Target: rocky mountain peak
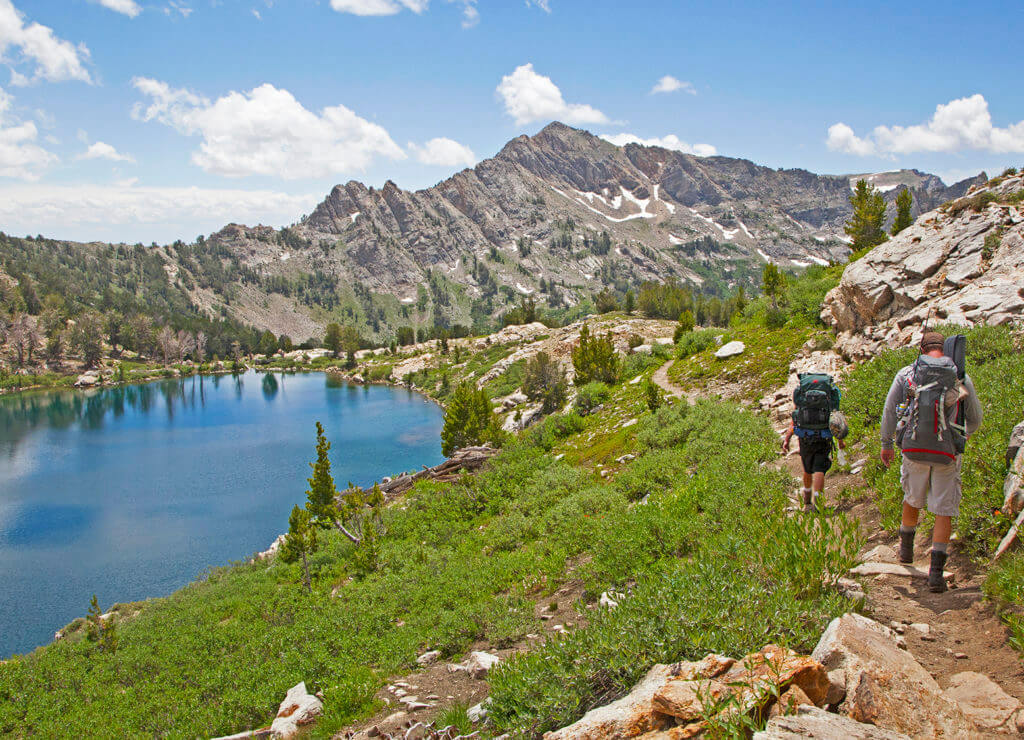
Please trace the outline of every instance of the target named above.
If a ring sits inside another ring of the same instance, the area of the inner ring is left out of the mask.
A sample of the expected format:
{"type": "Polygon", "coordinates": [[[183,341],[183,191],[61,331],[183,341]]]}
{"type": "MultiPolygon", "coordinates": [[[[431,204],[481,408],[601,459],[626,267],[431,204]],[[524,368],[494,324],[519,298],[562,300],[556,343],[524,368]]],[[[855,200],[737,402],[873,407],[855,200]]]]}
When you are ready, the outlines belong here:
{"type": "MultiPolygon", "coordinates": [[[[286,281],[337,285],[336,291],[389,296],[401,306],[420,305],[423,285],[432,284],[432,297],[420,322],[471,323],[471,316],[496,315],[522,295],[530,294],[554,308],[573,306],[614,282],[620,285],[674,279],[710,293],[723,294],[758,275],[765,260],[796,268],[844,259],[848,252],[843,224],[850,214],[848,177],[762,167],[749,160],[719,156],[703,158],[664,148],[632,144],[621,148],[585,131],[554,121],[532,136],[517,136],[496,155],[427,189],[407,192],[390,179],[379,189],[354,181],[336,186],[305,220],[277,236],[236,231],[223,240],[247,266],[276,285],[286,281]]],[[[941,189],[933,176],[903,171],[895,176],[914,192],[916,209],[928,210],[966,189],[941,189]]],[[[240,319],[264,325],[262,297],[245,295],[231,306],[240,319]]],[[[382,324],[380,306],[351,310],[375,332],[382,324]]],[[[897,191],[889,188],[885,198],[894,201],[897,191]]]]}

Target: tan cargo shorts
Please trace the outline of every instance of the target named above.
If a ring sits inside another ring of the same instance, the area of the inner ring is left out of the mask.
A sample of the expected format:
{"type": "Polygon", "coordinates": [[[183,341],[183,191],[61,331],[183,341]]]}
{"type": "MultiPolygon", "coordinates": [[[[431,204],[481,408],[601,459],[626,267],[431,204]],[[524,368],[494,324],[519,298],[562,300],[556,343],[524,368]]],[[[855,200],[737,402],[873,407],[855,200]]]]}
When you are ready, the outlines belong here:
{"type": "Polygon", "coordinates": [[[961,468],[962,456],[957,454],[955,463],[947,465],[932,465],[903,457],[901,469],[901,485],[904,492],[904,502],[917,509],[927,508],[932,514],[942,516],[957,516],[962,495],[961,480],[961,468]]]}

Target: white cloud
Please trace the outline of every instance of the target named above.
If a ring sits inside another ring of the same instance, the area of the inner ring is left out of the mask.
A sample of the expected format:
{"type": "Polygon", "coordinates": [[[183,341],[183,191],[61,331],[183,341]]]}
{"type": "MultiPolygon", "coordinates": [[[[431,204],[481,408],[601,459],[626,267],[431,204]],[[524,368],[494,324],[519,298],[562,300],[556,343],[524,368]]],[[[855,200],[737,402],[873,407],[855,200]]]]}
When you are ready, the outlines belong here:
{"type": "Polygon", "coordinates": [[[691,145],[672,134],[661,137],[655,137],[644,139],[628,132],[614,135],[604,134],[599,137],[618,146],[624,146],[631,143],[647,146],[663,148],[701,156],[714,156],[718,150],[713,145],[702,143],[691,145]]]}
{"type": "Polygon", "coordinates": [[[9,46],[16,48],[21,52],[21,60],[34,66],[34,74],[31,79],[12,67],[11,83],[20,86],[39,80],[55,81],[76,80],[92,83],[92,79],[84,64],[89,59],[89,50],[82,43],[76,46],[65,40],[56,37],[50,28],[37,23],[25,24],[25,19],[9,0],[0,0],[0,58],[11,67],[12,61],[4,55],[9,46]]]}
{"type": "Polygon", "coordinates": [[[873,154],[890,155],[918,152],[954,152],[964,150],[981,150],[998,153],[1024,152],[1024,119],[1003,129],[993,126],[987,102],[982,95],[977,94],[938,105],[931,119],[925,123],[911,126],[877,126],[869,137],[860,138],[846,123],[836,123],[828,129],[827,146],[831,149],[864,156],[873,154]]]}
{"type": "Polygon", "coordinates": [[[133,18],[140,14],[141,10],[140,6],[133,0],[93,0],[106,8],[133,18]]]}
{"type": "Polygon", "coordinates": [[[532,63],[518,66],[512,74],[504,76],[495,90],[503,99],[506,112],[513,117],[517,125],[548,119],[556,119],[569,123],[610,123],[608,117],[602,112],[589,105],[565,102],[560,90],[550,78],[535,72],[532,63]]]}
{"type": "Polygon", "coordinates": [[[418,14],[423,12],[428,8],[429,0],[331,0],[331,6],[335,11],[362,16],[382,16],[398,14],[403,8],[408,9],[418,14]]]}
{"type": "Polygon", "coordinates": [[[193,13],[193,8],[178,0],[170,0],[168,5],[163,8],[164,13],[169,16],[174,12],[179,13],[182,17],[187,19],[193,13]]]}
{"type": "Polygon", "coordinates": [[[132,114],[137,120],[162,122],[186,135],[203,137],[199,149],[192,154],[191,161],[206,171],[225,176],[271,175],[291,179],[319,177],[365,169],[377,155],[402,160],[407,156],[382,126],[365,120],[343,105],[327,107],[317,114],[308,110],[286,90],[265,83],[247,93],[231,92],[212,102],[187,90],[172,88],[163,82],[146,78],[135,78],[132,85],[151,99],[149,105],[135,104],[132,114]]]}
{"type": "Polygon", "coordinates": [[[33,122],[22,122],[11,119],[7,115],[12,103],[12,98],[0,87],[0,177],[6,177],[27,180],[37,180],[43,172],[59,160],[57,156],[37,144],[38,130],[33,122]]]}
{"type": "Polygon", "coordinates": [[[135,158],[130,155],[120,153],[113,146],[101,141],[97,141],[88,147],[86,151],[76,157],[79,160],[106,159],[111,161],[128,162],[135,162],[135,158]]]}
{"type": "Polygon", "coordinates": [[[526,7],[535,7],[540,9],[547,13],[551,13],[550,4],[550,0],[525,0],[526,7]]]}
{"type": "Polygon", "coordinates": [[[872,142],[857,137],[852,128],[844,123],[840,122],[829,127],[826,144],[829,149],[864,156],[873,154],[875,150],[872,142]]]}
{"type": "Polygon", "coordinates": [[[64,186],[26,185],[0,187],[0,219],[7,233],[44,233],[55,238],[92,239],[148,243],[152,241],[169,242],[177,238],[192,239],[197,233],[214,231],[231,222],[279,225],[292,223],[315,206],[323,195],[305,194],[299,195],[263,190],[205,189],[201,188],[138,187],[132,179],[115,185],[86,185],[64,186]]]}
{"type": "Polygon", "coordinates": [[[414,153],[418,161],[425,164],[448,167],[459,166],[471,166],[476,163],[477,159],[473,152],[466,146],[447,137],[440,137],[429,140],[420,146],[410,142],[407,147],[414,153]]]}
{"type": "Polygon", "coordinates": [[[258,20],[262,20],[261,12],[257,9],[253,8],[251,11],[254,17],[258,20]]]}
{"type": "Polygon", "coordinates": [[[649,94],[669,93],[682,90],[689,94],[696,96],[697,92],[693,84],[687,81],[681,81],[670,75],[666,75],[660,78],[651,90],[649,94]]]}
{"type": "Polygon", "coordinates": [[[467,29],[474,27],[479,23],[480,17],[479,11],[476,5],[476,0],[447,0],[450,2],[461,3],[463,6],[463,13],[462,28],[467,29]]]}

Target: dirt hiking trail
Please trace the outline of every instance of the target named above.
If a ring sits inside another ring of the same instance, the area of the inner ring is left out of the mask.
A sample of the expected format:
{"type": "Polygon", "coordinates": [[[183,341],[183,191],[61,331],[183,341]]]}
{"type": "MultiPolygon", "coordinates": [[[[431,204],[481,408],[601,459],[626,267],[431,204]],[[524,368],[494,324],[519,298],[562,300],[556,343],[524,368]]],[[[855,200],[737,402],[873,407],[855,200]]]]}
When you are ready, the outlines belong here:
{"type": "MultiPolygon", "coordinates": [[[[866,598],[863,611],[866,615],[904,635],[908,649],[935,678],[943,689],[947,688],[951,676],[968,670],[986,675],[1013,697],[1024,700],[1024,659],[1009,643],[1010,632],[996,614],[991,602],[985,600],[981,587],[986,571],[958,552],[954,543],[946,568],[953,574],[946,593],[931,593],[924,578],[884,574],[861,576],[866,598]]],[[[858,520],[866,541],[863,556],[875,551],[875,561],[895,563],[898,538],[882,529],[878,508],[871,496],[852,501],[840,495],[844,488],[868,490],[862,476],[848,473],[830,473],[826,476],[825,495],[829,510],[845,512],[858,520]]],[[[918,532],[915,550],[915,567],[927,574],[931,542],[930,531],[923,529],[918,532]]],[[[794,504],[802,470],[799,455],[792,451],[780,464],[794,475],[794,504]]],[[[864,459],[863,450],[846,449],[850,461],[864,459]]]]}

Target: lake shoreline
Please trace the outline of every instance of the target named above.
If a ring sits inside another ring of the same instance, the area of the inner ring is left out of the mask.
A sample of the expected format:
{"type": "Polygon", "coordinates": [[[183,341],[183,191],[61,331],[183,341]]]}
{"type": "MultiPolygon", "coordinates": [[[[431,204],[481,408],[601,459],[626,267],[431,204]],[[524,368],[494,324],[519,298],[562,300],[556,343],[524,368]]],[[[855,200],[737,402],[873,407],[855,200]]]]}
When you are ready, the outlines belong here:
{"type": "MultiPolygon", "coordinates": [[[[150,552],[126,553],[124,563],[113,570],[84,568],[46,602],[34,602],[25,579],[12,575],[11,603],[24,605],[11,613],[11,625],[22,624],[19,641],[12,640],[4,658],[33,651],[78,628],[89,597],[83,589],[98,591],[105,613],[115,609],[130,614],[152,599],[163,599],[206,578],[206,572],[243,565],[268,547],[285,528],[288,510],[300,497],[311,450],[306,449],[305,422],[321,417],[334,428],[337,479],[369,483],[445,460],[438,452],[441,404],[422,391],[394,382],[363,382],[320,368],[249,367],[245,373],[209,372],[113,383],[91,388],[25,389],[24,395],[4,397],[11,415],[10,453],[33,459],[29,475],[12,468],[11,516],[0,534],[0,553],[12,574],[38,540],[75,562],[78,548],[107,550],[119,535],[148,530],[153,509],[188,507],[169,533],[157,532],[158,539],[177,542],[164,556],[157,578],[122,576],[123,571],[146,570],[150,552]],[[145,457],[177,458],[181,442],[205,451],[217,464],[200,466],[204,485],[193,485],[161,470],[159,485],[152,484],[144,467],[145,489],[134,487],[124,473],[114,498],[87,488],[80,494],[63,493],[79,485],[79,473],[50,470],[54,454],[34,440],[55,428],[70,456],[82,456],[68,430],[105,445],[107,431],[115,432],[109,450],[95,448],[105,459],[124,457],[116,448],[131,440],[145,449],[145,457]],[[54,537],[33,513],[37,502],[89,511],[92,517],[74,531],[54,537]],[[242,457],[209,446],[225,403],[231,414],[220,422],[235,425],[238,411],[260,410],[265,415],[242,419],[246,436],[226,447],[243,453],[242,457]],[[208,499],[213,507],[201,516],[211,524],[191,530],[188,523],[200,502],[208,499]],[[148,428],[113,421],[126,412],[131,420],[147,402],[148,428]],[[205,401],[199,401],[202,378],[218,381],[229,375],[240,379],[248,373],[249,383],[207,384],[205,401]],[[226,465],[240,481],[255,473],[258,486],[223,481],[219,468],[226,465]],[[224,504],[222,486],[244,492],[239,506],[224,504]],[[394,392],[354,393],[358,385],[390,385],[394,392]],[[246,463],[244,455],[254,455],[275,471],[270,475],[246,463]],[[132,500],[140,492],[166,500],[147,503],[137,511],[132,500]],[[145,428],[174,434],[167,442],[154,442],[145,428]],[[207,543],[212,529],[235,533],[221,542],[207,543]],[[252,525],[255,516],[277,524],[269,531],[252,525]],[[96,533],[93,521],[101,522],[115,535],[96,533]],[[50,405],[60,406],[56,427],[52,427],[50,405]],[[165,590],[159,588],[160,580],[178,580],[165,590]],[[250,542],[245,547],[230,549],[233,540],[250,542]],[[206,428],[207,437],[194,440],[196,430],[206,428]],[[95,422],[87,418],[96,409],[102,409],[95,422]],[[269,392],[267,375],[278,379],[269,392]],[[128,506],[117,505],[127,490],[128,506]],[[82,602],[77,614],[68,607],[82,602]],[[153,388],[140,393],[127,388],[153,388]],[[312,377],[322,373],[323,383],[312,377]],[[54,475],[62,482],[52,486],[54,475]]],[[[51,581],[59,575],[54,565],[43,565],[38,577],[51,581]]]]}

